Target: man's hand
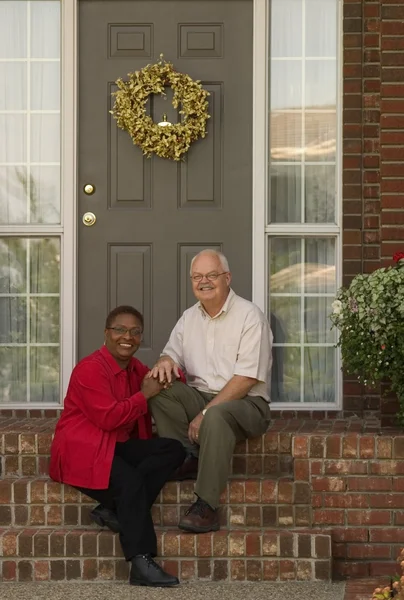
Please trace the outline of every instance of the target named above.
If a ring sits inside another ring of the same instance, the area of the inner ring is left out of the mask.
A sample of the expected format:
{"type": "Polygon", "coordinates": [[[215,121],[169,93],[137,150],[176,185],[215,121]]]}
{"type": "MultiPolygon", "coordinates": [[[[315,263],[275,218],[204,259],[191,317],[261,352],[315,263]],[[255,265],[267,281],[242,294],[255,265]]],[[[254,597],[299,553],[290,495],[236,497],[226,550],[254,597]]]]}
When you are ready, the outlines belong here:
{"type": "Polygon", "coordinates": [[[153,397],[162,391],[166,386],[153,378],[146,376],[143,380],[141,386],[141,390],[147,400],[153,397]]]}
{"type": "Polygon", "coordinates": [[[203,417],[202,413],[199,413],[191,422],[189,425],[188,433],[188,437],[191,442],[194,443],[199,443],[198,439],[199,437],[199,431],[201,423],[202,423],[203,417]]]}
{"type": "Polygon", "coordinates": [[[161,383],[168,382],[170,385],[176,378],[180,379],[179,366],[171,357],[167,356],[162,356],[156,363],[147,376],[147,377],[151,377],[157,380],[161,383]]]}

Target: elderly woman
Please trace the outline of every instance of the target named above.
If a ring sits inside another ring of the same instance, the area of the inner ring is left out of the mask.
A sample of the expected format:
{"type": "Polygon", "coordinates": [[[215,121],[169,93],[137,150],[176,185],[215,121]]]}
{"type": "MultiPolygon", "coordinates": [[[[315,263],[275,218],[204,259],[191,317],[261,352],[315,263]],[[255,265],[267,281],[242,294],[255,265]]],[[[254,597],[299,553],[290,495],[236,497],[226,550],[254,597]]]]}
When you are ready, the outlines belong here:
{"type": "Polygon", "coordinates": [[[69,484],[101,504],[92,512],[92,518],[101,526],[105,525],[119,533],[120,541],[126,560],[131,562],[130,584],[157,587],[167,587],[178,585],[178,579],[164,571],[154,560],[157,550],[156,538],[150,509],[164,484],[184,460],[184,448],[178,440],[151,437],[151,421],[148,410],[148,401],[162,390],[165,385],[152,378],[144,378],[150,370],[133,356],[140,346],[144,324],[143,316],[131,306],[119,306],[109,314],[106,321],[104,346],[79,362],[72,373],[61,417],[57,425],[51,451],[50,475],[53,480],[69,484]]]}

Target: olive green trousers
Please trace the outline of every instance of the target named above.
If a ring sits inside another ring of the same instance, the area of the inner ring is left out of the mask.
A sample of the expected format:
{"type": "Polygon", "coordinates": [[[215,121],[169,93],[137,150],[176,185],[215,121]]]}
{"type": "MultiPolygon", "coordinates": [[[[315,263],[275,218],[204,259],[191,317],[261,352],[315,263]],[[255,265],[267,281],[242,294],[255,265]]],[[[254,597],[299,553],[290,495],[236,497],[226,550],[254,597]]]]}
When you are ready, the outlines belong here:
{"type": "Polygon", "coordinates": [[[263,398],[256,396],[248,396],[209,408],[202,420],[199,432],[198,444],[192,444],[188,438],[188,425],[205,407],[214,396],[177,381],[169,389],[164,390],[149,401],[149,406],[155,422],[159,436],[176,439],[182,442],[188,454],[200,457],[195,493],[213,508],[218,508],[221,493],[225,487],[230,474],[232,457],[236,443],[247,438],[257,437],[266,432],[270,421],[270,406],[263,398]]]}

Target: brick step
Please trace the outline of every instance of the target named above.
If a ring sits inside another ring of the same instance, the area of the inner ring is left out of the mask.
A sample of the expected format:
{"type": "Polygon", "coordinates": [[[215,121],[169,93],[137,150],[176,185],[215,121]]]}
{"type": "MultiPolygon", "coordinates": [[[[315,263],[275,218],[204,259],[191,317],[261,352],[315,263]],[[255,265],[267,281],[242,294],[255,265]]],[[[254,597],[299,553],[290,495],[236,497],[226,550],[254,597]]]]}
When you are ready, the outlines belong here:
{"type": "MultiPolygon", "coordinates": [[[[158,554],[165,568],[182,580],[239,581],[331,580],[331,540],[329,535],[309,532],[281,532],[277,531],[255,532],[240,530],[230,532],[226,531],[197,535],[158,530],[158,554]]],[[[81,530],[69,531],[57,529],[2,529],[0,533],[0,554],[3,558],[1,564],[0,581],[80,580],[126,580],[128,576],[128,564],[124,561],[117,536],[108,531],[93,531],[81,530]]]]}
{"type": "MultiPolygon", "coordinates": [[[[221,525],[230,529],[245,527],[257,528],[264,527],[311,527],[311,491],[309,482],[295,482],[289,479],[283,479],[276,481],[256,478],[247,480],[243,479],[229,481],[221,498],[220,517],[221,525]]],[[[8,478],[0,481],[0,526],[20,528],[29,527],[51,527],[60,526],[68,529],[93,526],[88,514],[93,509],[94,501],[72,488],[52,481],[48,478],[8,478]]],[[[176,527],[181,516],[189,505],[195,500],[194,490],[195,481],[167,483],[152,509],[154,522],[157,526],[176,527]]]]}
{"type": "MultiPolygon", "coordinates": [[[[31,419],[4,418],[0,416],[0,477],[24,477],[43,476],[48,475],[50,446],[52,441],[53,433],[57,420],[52,418],[44,419],[39,418],[31,419]]],[[[284,431],[277,431],[275,425],[273,430],[268,431],[265,435],[238,444],[232,461],[232,471],[234,476],[239,477],[261,476],[266,478],[272,476],[276,477],[292,475],[293,467],[293,461],[291,453],[292,437],[292,432],[284,431]]]]}

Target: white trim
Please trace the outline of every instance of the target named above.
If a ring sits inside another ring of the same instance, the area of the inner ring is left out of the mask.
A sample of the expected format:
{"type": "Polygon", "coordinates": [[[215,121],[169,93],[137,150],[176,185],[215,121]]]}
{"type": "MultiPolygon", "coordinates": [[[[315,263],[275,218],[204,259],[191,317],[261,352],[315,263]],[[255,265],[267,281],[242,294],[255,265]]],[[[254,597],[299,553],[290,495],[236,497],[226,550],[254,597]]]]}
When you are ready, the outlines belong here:
{"type": "Polygon", "coordinates": [[[252,195],[252,300],[265,314],[267,305],[267,267],[265,229],[266,217],[267,177],[267,146],[268,124],[267,106],[268,90],[268,71],[267,67],[268,47],[267,37],[268,0],[254,0],[253,32],[253,154],[252,177],[253,184],[252,195]]]}
{"type": "Polygon", "coordinates": [[[265,227],[265,233],[269,234],[272,236],[294,236],[308,237],[312,236],[323,237],[336,236],[340,234],[340,228],[338,225],[326,224],[310,224],[293,223],[287,224],[284,223],[280,224],[270,224],[265,227]]]}
{"type": "Polygon", "coordinates": [[[77,76],[78,67],[77,52],[78,47],[77,38],[77,0],[61,0],[62,20],[62,105],[61,137],[62,141],[61,156],[61,209],[63,229],[61,258],[63,266],[61,277],[61,394],[60,405],[62,405],[72,369],[76,362],[77,342],[77,230],[76,226],[77,204],[77,76]]]}
{"type": "MultiPolygon", "coordinates": [[[[336,224],[306,224],[302,223],[280,224],[268,224],[268,219],[264,220],[264,226],[267,248],[271,236],[298,237],[304,238],[311,237],[330,237],[335,238],[336,280],[337,289],[342,283],[342,226],[343,222],[342,181],[342,163],[343,159],[342,136],[343,64],[343,0],[337,0],[337,41],[338,45],[337,52],[337,113],[336,136],[336,188],[335,192],[336,204],[336,224]]],[[[336,351],[336,372],[335,389],[336,403],[276,402],[271,403],[271,409],[279,411],[302,410],[340,410],[343,405],[343,379],[341,369],[341,352],[336,351]]],[[[265,70],[268,69],[270,58],[269,53],[265,51],[265,70]]],[[[266,128],[262,127],[263,136],[268,136],[268,126],[266,122],[266,128]]],[[[268,276],[266,269],[262,276],[262,280],[266,283],[268,276]]],[[[319,347],[333,347],[335,344],[320,344],[319,347]]],[[[266,26],[270,27],[268,15],[264,20],[266,26]]],[[[265,157],[269,144],[266,138],[265,143],[265,157]]],[[[268,118],[269,111],[265,105],[265,118],[268,118]]],[[[269,16],[269,4],[271,0],[267,0],[267,13],[269,16]]],[[[265,30],[265,37],[269,39],[268,30],[265,30]]],[[[253,274],[258,269],[253,263],[253,274]]],[[[274,296],[286,296],[289,294],[275,294],[274,296]]],[[[267,186],[268,174],[264,172],[267,186]]],[[[265,256],[265,264],[268,260],[267,250],[265,256]]],[[[266,205],[266,193],[262,204],[266,205]]],[[[255,38],[255,44],[259,46],[259,41],[255,38]]],[[[293,344],[285,344],[285,346],[296,346],[293,344]]],[[[310,347],[317,344],[309,344],[310,347]]],[[[300,112],[293,110],[289,112],[300,112]]]]}

